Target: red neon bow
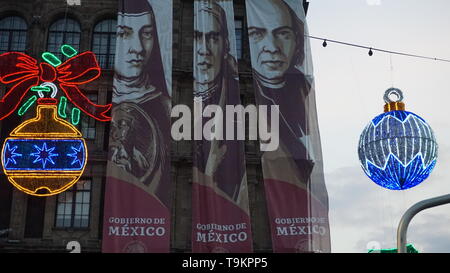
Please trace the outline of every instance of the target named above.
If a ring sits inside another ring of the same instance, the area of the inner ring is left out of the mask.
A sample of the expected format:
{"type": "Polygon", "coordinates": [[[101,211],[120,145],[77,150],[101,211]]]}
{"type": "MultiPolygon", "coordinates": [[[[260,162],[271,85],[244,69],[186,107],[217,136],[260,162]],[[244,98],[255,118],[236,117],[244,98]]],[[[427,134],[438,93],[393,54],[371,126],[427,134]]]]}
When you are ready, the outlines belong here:
{"type": "Polygon", "coordinates": [[[9,52],[0,55],[0,82],[6,84],[14,83],[14,86],[0,100],[0,120],[5,118],[15,111],[27,92],[31,87],[39,85],[39,81],[58,83],[60,87],[64,92],[68,99],[84,112],[90,116],[100,121],[108,121],[112,118],[104,114],[111,108],[111,104],[103,105],[99,105],[95,104],[91,101],[79,90],[78,86],[93,81],[99,77],[101,70],[96,60],[94,52],[84,52],[69,59],[56,68],[46,63],[41,63],[37,66],[37,61],[33,58],[25,54],[17,52],[9,52]]]}

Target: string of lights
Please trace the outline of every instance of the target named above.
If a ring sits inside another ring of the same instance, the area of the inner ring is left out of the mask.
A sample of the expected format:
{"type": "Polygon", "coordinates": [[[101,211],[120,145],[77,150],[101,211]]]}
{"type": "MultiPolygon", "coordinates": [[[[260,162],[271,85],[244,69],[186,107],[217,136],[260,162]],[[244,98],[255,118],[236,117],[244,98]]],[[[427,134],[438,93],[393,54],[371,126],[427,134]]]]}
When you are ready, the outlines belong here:
{"type": "Polygon", "coordinates": [[[426,59],[430,60],[446,62],[450,62],[450,60],[446,59],[425,56],[407,53],[389,50],[377,48],[346,42],[335,40],[324,38],[314,36],[306,35],[304,36],[309,38],[323,41],[322,46],[325,47],[328,45],[328,42],[344,45],[349,46],[361,48],[370,50],[368,52],[368,56],[372,56],[374,51],[404,56],[411,57],[426,59]]]}

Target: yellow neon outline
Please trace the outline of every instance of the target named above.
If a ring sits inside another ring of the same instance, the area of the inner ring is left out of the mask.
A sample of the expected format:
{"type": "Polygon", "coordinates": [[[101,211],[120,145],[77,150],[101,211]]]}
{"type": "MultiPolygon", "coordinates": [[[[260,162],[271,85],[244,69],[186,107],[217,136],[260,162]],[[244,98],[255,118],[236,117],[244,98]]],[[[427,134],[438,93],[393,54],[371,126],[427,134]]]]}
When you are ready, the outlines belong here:
{"type": "MultiPolygon", "coordinates": [[[[87,164],[88,156],[87,147],[84,139],[81,139],[85,149],[84,164],[81,170],[77,171],[50,171],[36,171],[30,172],[25,170],[11,171],[6,171],[4,164],[4,148],[6,143],[6,139],[3,145],[1,155],[2,168],[4,172],[8,177],[8,181],[14,185],[18,189],[25,193],[35,196],[49,196],[53,195],[58,194],[66,190],[77,182],[83,174],[87,164]],[[34,191],[32,191],[19,185],[14,179],[15,178],[41,179],[46,177],[57,178],[68,178],[73,177],[73,181],[70,182],[63,187],[57,190],[52,190],[45,186],[38,188],[34,191]],[[35,194],[40,189],[47,189],[49,193],[43,194],[35,194]]],[[[9,139],[18,139],[16,138],[6,138],[9,139]]]]}
{"type": "Polygon", "coordinates": [[[27,194],[35,196],[51,196],[65,191],[72,186],[80,179],[81,175],[81,174],[78,176],[52,176],[55,178],[59,178],[72,179],[72,181],[66,184],[61,188],[52,191],[49,187],[45,186],[40,187],[33,191],[23,187],[14,180],[16,178],[32,178],[30,179],[36,178],[36,179],[40,178],[44,178],[44,176],[8,176],[8,181],[14,185],[17,189],[27,194]],[[49,193],[41,194],[37,194],[36,192],[42,189],[46,189],[49,193]]]}
{"type": "Polygon", "coordinates": [[[57,105],[37,105],[37,114],[36,118],[33,118],[25,121],[17,127],[11,132],[10,136],[14,137],[15,136],[37,136],[41,137],[49,136],[58,138],[71,137],[82,137],[82,135],[75,126],[58,117],[57,112],[57,105]],[[71,128],[74,133],[66,133],[36,132],[18,132],[30,123],[37,122],[42,119],[41,113],[41,109],[53,109],[52,114],[53,119],[58,123],[59,123],[63,126],[67,126],[71,128]]]}

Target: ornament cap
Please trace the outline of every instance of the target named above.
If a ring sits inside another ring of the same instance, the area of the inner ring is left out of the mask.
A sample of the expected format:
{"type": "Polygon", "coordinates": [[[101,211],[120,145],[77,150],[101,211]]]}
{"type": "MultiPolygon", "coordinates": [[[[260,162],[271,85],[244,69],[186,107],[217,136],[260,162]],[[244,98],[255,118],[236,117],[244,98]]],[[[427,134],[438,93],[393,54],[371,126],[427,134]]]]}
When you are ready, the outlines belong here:
{"type": "Polygon", "coordinates": [[[49,104],[42,103],[38,105],[36,110],[37,114],[35,118],[26,121],[13,130],[10,136],[22,136],[45,137],[82,137],[81,133],[73,126],[64,120],[59,118],[57,115],[57,105],[50,102],[49,104]]]}
{"type": "Polygon", "coordinates": [[[397,88],[389,88],[385,93],[383,98],[385,102],[384,108],[384,112],[397,111],[405,111],[405,105],[403,102],[403,94],[401,90],[397,88]],[[392,96],[396,96],[396,100],[392,100],[392,96]]]}
{"type": "Polygon", "coordinates": [[[389,102],[391,103],[386,103],[384,106],[384,112],[397,111],[405,111],[405,104],[402,102],[389,102]]]}

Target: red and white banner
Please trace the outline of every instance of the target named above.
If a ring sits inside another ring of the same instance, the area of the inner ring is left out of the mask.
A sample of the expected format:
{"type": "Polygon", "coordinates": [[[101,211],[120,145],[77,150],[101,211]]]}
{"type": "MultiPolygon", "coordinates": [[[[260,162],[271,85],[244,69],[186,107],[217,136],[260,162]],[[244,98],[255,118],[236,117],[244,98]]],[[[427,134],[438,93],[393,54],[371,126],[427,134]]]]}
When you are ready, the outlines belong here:
{"type": "Polygon", "coordinates": [[[172,0],[120,0],[119,6],[113,90],[113,103],[107,167],[102,248],[102,252],[170,252],[170,218],[171,212],[170,195],[170,140],[171,81],[172,59],[172,0]]]}
{"type": "MultiPolygon", "coordinates": [[[[248,194],[245,163],[244,141],[235,139],[226,140],[226,128],[219,133],[221,127],[225,127],[226,105],[240,105],[239,84],[236,56],[236,44],[233,5],[232,0],[195,0],[194,5],[194,55],[193,59],[194,81],[194,105],[199,105],[203,111],[203,118],[195,121],[194,130],[206,127],[206,123],[214,122],[214,133],[209,135],[203,130],[203,138],[194,136],[192,214],[192,252],[252,252],[252,240],[248,202],[248,194]],[[212,114],[212,117],[205,118],[208,107],[219,107],[223,115],[212,114]]],[[[235,132],[242,123],[233,123],[235,132]]]]}
{"type": "Polygon", "coordinates": [[[246,0],[247,23],[255,90],[256,101],[258,105],[278,105],[279,125],[272,125],[270,116],[258,116],[268,123],[268,128],[279,131],[279,147],[273,151],[264,151],[262,157],[262,165],[273,247],[273,252],[331,252],[328,216],[328,198],[323,175],[323,166],[315,100],[315,95],[310,46],[304,35],[307,31],[305,16],[301,0],[246,0]]]}

